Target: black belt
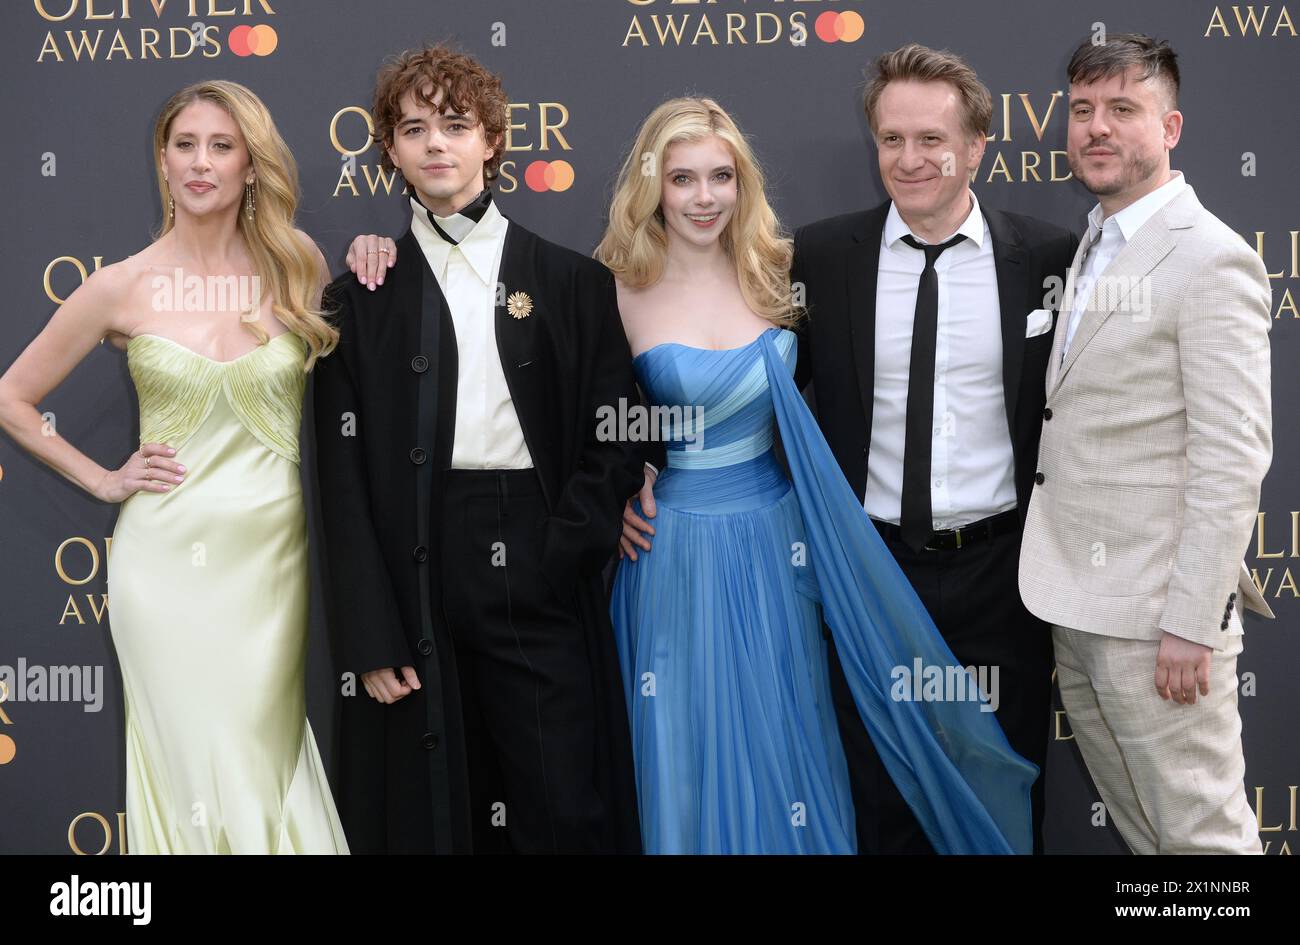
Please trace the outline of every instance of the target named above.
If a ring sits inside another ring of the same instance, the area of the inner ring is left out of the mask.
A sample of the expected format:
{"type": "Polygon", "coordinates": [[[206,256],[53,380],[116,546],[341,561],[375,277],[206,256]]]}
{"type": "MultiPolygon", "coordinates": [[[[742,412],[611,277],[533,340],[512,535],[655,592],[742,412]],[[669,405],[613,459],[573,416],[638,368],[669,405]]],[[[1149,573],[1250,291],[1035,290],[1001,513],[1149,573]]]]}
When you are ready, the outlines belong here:
{"type": "MultiPolygon", "coordinates": [[[[950,530],[935,531],[925,546],[925,550],[951,550],[962,549],[999,535],[1017,531],[1020,527],[1019,509],[1012,509],[979,521],[950,530]]],[[[901,529],[898,525],[871,519],[884,538],[902,543],[901,529]]]]}

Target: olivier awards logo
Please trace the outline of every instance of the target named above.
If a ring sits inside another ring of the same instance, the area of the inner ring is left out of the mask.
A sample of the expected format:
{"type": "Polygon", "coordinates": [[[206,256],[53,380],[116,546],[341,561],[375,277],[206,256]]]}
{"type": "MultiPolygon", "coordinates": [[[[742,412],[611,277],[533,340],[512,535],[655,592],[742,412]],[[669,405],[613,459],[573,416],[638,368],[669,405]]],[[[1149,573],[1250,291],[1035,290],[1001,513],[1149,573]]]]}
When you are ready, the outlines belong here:
{"type": "Polygon", "coordinates": [[[237,57],[265,57],[274,52],[280,42],[275,27],[265,22],[232,23],[233,18],[262,18],[277,15],[269,0],[33,0],[35,13],[49,25],[36,58],[37,63],[168,60],[179,60],[199,56],[205,59],[217,58],[225,49],[237,57]]]}
{"type": "MultiPolygon", "coordinates": [[[[623,48],[708,47],[770,46],[781,41],[801,47],[814,43],[853,43],[861,39],[867,29],[864,17],[857,10],[813,9],[789,10],[782,0],[625,0],[634,8],[620,44],[623,48]],[[772,9],[755,9],[765,5],[772,9]]],[[[834,0],[801,0],[808,5],[828,5],[834,0]]]]}
{"type": "MultiPolygon", "coordinates": [[[[84,626],[90,621],[96,626],[101,625],[108,613],[109,605],[108,593],[100,590],[87,591],[85,587],[98,579],[95,588],[102,587],[101,568],[101,556],[95,544],[87,537],[76,536],[65,539],[58,547],[54,557],[55,571],[62,582],[76,590],[69,593],[58,622],[59,627],[73,623],[84,626]]],[[[111,548],[111,536],[104,538],[104,551],[102,561],[107,562],[111,548]]]]}
{"type": "Polygon", "coordinates": [[[92,256],[89,270],[84,261],[75,256],[65,255],[52,259],[47,265],[43,273],[42,284],[46,297],[57,305],[63,304],[69,295],[87,279],[90,271],[98,271],[103,265],[103,256],[92,256]],[[55,286],[55,272],[66,272],[68,266],[73,268],[77,274],[75,284],[67,285],[71,277],[58,276],[59,287],[55,286]]]}
{"type": "MultiPolygon", "coordinates": [[[[557,150],[565,154],[574,150],[563,130],[570,122],[570,110],[560,102],[510,103],[505,146],[506,154],[549,154],[557,150]]],[[[575,178],[574,168],[566,158],[507,158],[501,163],[502,193],[510,193],[518,188],[521,164],[523,184],[535,192],[565,192],[572,186],[575,178]]]]}
{"type": "Polygon", "coordinates": [[[1275,304],[1273,315],[1274,320],[1286,317],[1292,319],[1300,318],[1300,313],[1295,292],[1300,275],[1300,228],[1284,231],[1257,231],[1242,234],[1248,243],[1252,245],[1265,264],[1268,277],[1273,285],[1273,296],[1275,304]]]}
{"type": "Polygon", "coordinates": [[[1285,4],[1261,4],[1258,8],[1253,4],[1223,4],[1214,6],[1202,38],[1221,39],[1244,38],[1296,38],[1298,34],[1291,16],[1285,4]]]}
{"type": "MultiPolygon", "coordinates": [[[[373,140],[374,124],[370,112],[361,106],[350,105],[340,109],[332,116],[329,126],[329,137],[331,145],[342,161],[341,169],[331,196],[337,198],[345,193],[355,197],[361,196],[357,178],[360,170],[368,195],[375,196],[381,189],[385,195],[392,194],[394,184],[400,181],[400,172],[387,170],[377,161],[358,161],[358,157],[365,155],[378,144],[373,140]]],[[[405,195],[409,191],[404,187],[397,192],[405,195]]]]}
{"type": "Polygon", "coordinates": [[[1286,799],[1279,803],[1276,795],[1280,792],[1275,788],[1267,793],[1264,786],[1254,786],[1255,802],[1254,807],[1264,855],[1294,855],[1289,843],[1293,838],[1284,835],[1296,833],[1298,828],[1297,818],[1298,810],[1297,798],[1300,785],[1286,785],[1286,799]]]}
{"type": "Polygon", "coordinates": [[[984,182],[1026,183],[1031,182],[1063,183],[1072,179],[1066,149],[1051,147],[1051,141],[1044,142],[1050,131],[1054,139],[1064,144],[1068,102],[1067,92],[1060,90],[1045,92],[1004,92],[994,95],[993,126],[985,139],[988,143],[986,159],[992,158],[984,182]]]}
{"type": "MultiPolygon", "coordinates": [[[[114,829],[108,818],[98,811],[85,811],[78,814],[70,821],[67,833],[67,840],[70,850],[77,855],[105,855],[114,845],[114,829]]],[[[117,853],[124,856],[127,852],[126,821],[125,812],[116,812],[116,839],[117,853]]]]}
{"type": "Polygon", "coordinates": [[[1289,518],[1279,521],[1278,513],[1257,512],[1257,520],[1254,565],[1251,569],[1251,576],[1261,594],[1277,612],[1277,601],[1297,599],[1300,595],[1295,578],[1288,561],[1300,557],[1300,511],[1290,510],[1289,518]]]}
{"type": "MultiPolygon", "coordinates": [[[[570,108],[560,101],[509,103],[505,137],[505,157],[500,164],[499,193],[510,194],[519,189],[520,184],[537,193],[561,193],[571,189],[577,173],[568,159],[551,154],[568,154],[574,150],[566,130],[571,118],[570,108]]],[[[374,121],[368,109],[350,104],[340,109],[332,116],[329,127],[330,143],[342,163],[331,197],[391,194],[408,194],[410,190],[402,182],[399,171],[385,169],[378,161],[374,121]]]]}

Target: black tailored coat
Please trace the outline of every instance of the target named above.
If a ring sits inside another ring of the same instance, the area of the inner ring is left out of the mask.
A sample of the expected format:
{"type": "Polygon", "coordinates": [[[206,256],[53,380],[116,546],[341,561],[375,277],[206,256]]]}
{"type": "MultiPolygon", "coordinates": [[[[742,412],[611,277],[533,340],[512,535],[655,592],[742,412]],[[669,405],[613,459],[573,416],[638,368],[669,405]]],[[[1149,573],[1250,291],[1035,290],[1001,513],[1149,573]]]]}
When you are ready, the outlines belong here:
{"type": "MultiPolygon", "coordinates": [[[[803,285],[809,317],[800,324],[801,340],[796,376],[800,386],[812,382],[820,427],[855,495],[861,499],[866,488],[874,406],[876,303],[880,248],[890,205],[889,201],[871,210],[844,215],[805,226],[796,233],[791,282],[803,285]]],[[[1022,529],[1035,481],[1042,426],[1051,419],[1045,408],[1045,381],[1054,332],[1050,328],[1026,339],[1030,311],[1058,308],[1065,276],[1077,246],[1077,238],[1066,230],[1026,216],[981,207],[991,239],[999,308],[1004,406],[1012,450],[1019,519],[1022,529]]],[[[999,718],[1016,748],[1041,767],[1046,759],[1045,727],[1050,704],[1049,672],[1052,652],[1046,626],[1026,611],[1012,607],[1009,613],[1023,613],[1024,629],[1005,628],[1013,655],[1008,655],[1015,674],[1025,679],[1021,704],[1004,707],[999,718]]],[[[849,727],[843,705],[836,705],[859,791],[873,782],[873,764],[862,747],[863,735],[849,727]]],[[[1035,849],[1039,851],[1045,782],[1039,777],[1033,788],[1035,849]]],[[[1007,654],[1005,640],[981,642],[987,652],[1007,654]]],[[[889,825],[893,816],[887,800],[880,824],[889,825]]],[[[1019,596],[1013,582],[994,592],[1019,596]]]]}
{"type": "MultiPolygon", "coordinates": [[[[352,852],[467,852],[472,849],[467,768],[455,656],[436,598],[441,482],[454,426],[455,345],[445,300],[412,232],[400,239],[397,263],[373,293],[347,273],[328,287],[325,304],[336,311],[341,343],[315,368],[314,399],[330,632],[338,672],[356,674],[387,667],[415,666],[423,688],[387,707],[368,697],[357,678],[355,694],[341,699],[338,806],[352,852]]],[[[617,547],[623,504],[642,484],[641,459],[636,445],[597,438],[597,408],[636,403],[637,394],[611,273],[593,260],[546,241],[511,221],[498,274],[507,296],[526,292],[532,310],[523,318],[499,296],[495,313],[498,354],[549,513],[539,561],[527,562],[578,611],[587,643],[597,707],[597,790],[610,813],[606,849],[639,853],[640,837],[626,708],[600,572],[617,547]]]]}
{"type": "MultiPolygon", "coordinates": [[[[880,247],[890,201],[873,209],[847,214],[803,226],[796,233],[791,282],[804,287],[808,317],[801,322],[796,380],[801,388],[812,382],[819,425],[841,469],[858,498],[865,493],[874,402],[875,306],[880,247]]],[[[1001,321],[1004,399],[1014,458],[1017,499],[1022,525],[1032,492],[1045,407],[1045,380],[1053,330],[1025,339],[1026,315],[1037,308],[1055,309],[1078,241],[1069,231],[1037,219],[981,207],[992,239],[1001,321]]]]}

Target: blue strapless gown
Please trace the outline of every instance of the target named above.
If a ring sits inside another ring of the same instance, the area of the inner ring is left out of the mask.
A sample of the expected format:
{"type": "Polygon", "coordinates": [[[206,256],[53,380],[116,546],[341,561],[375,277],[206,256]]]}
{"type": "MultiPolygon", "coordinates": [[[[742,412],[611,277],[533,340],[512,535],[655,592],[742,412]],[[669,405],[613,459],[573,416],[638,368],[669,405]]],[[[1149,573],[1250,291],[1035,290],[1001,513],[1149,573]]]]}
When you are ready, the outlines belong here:
{"type": "Polygon", "coordinates": [[[904,701],[891,697],[895,667],[959,665],[849,487],[792,379],[796,340],[794,333],[773,327],[742,348],[714,351],[667,343],[645,351],[634,362],[643,390],[656,406],[703,407],[703,418],[686,414],[673,418],[667,465],[656,482],[653,551],[620,562],[611,605],[631,724],[644,848],[653,853],[853,853],[855,826],[847,769],[831,697],[822,617],[830,629],[856,705],[887,769],[938,853],[1029,853],[1032,847],[1029,790],[1038,768],[1014,753],[992,714],[975,702],[904,701]],[[788,479],[773,453],[773,428],[779,429],[790,473],[788,479]]]}

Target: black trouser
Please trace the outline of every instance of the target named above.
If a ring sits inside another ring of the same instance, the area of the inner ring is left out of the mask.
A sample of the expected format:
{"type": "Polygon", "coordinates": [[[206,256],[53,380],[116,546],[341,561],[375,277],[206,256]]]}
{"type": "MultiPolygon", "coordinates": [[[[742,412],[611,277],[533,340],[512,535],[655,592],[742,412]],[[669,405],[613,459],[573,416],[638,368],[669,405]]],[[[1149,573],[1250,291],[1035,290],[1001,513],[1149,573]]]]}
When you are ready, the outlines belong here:
{"type": "MultiPolygon", "coordinates": [[[[1019,533],[1014,531],[959,549],[915,552],[899,539],[883,539],[961,665],[999,667],[999,706],[994,713],[1014,751],[1040,768],[1040,774],[1032,789],[1034,853],[1041,853],[1041,832],[1044,803],[1044,768],[1050,735],[1052,654],[1050,628],[1024,608],[1018,589],[1019,533]]],[[[860,719],[832,644],[830,664],[832,692],[849,767],[860,854],[935,852],[883,765],[860,719]]]]}
{"type": "Polygon", "coordinates": [[[595,737],[592,673],[583,634],[570,595],[552,591],[539,570],[547,513],[535,470],[446,470],[442,507],[441,586],[442,608],[454,646],[461,690],[475,851],[526,852],[599,852],[601,828],[606,815],[594,781],[595,737]]]}

